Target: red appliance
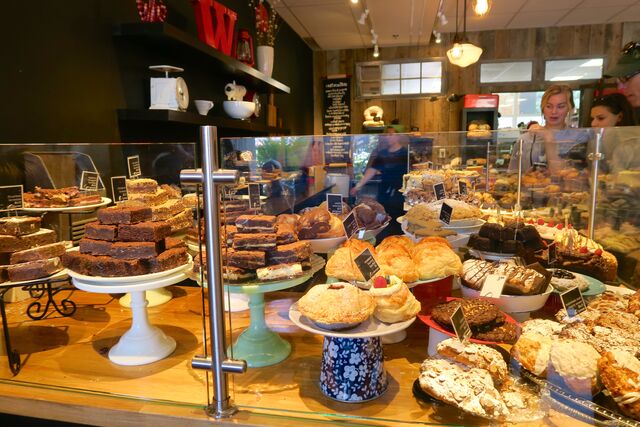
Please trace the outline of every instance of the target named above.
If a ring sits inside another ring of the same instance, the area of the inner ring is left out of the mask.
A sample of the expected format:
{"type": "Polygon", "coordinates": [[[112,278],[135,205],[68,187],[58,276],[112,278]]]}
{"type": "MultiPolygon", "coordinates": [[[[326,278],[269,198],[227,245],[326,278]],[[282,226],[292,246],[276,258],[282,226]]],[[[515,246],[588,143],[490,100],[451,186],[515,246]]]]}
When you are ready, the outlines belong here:
{"type": "Polygon", "coordinates": [[[254,66],[254,55],[253,40],[249,30],[245,29],[239,29],[237,34],[235,46],[233,51],[234,53],[234,57],[240,61],[250,66],[254,66]]]}

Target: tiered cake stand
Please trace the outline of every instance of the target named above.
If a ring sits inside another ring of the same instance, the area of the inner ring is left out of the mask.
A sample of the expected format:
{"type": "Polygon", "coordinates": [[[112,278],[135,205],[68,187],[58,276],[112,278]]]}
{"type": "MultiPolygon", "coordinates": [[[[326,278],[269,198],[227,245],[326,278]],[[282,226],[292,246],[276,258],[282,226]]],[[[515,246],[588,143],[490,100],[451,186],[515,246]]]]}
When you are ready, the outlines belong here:
{"type": "Polygon", "coordinates": [[[378,321],[373,316],[355,328],[344,331],[333,331],[320,328],[313,322],[300,313],[296,304],[292,305],[289,311],[290,320],[296,325],[302,329],[312,333],[324,336],[322,361],[319,382],[320,389],[328,397],[335,400],[348,403],[359,403],[375,399],[380,396],[386,391],[388,384],[387,374],[384,368],[384,359],[381,338],[387,335],[403,331],[415,321],[415,317],[403,322],[389,324],[378,321]]]}
{"type": "Polygon", "coordinates": [[[264,307],[264,293],[273,292],[289,288],[303,283],[309,279],[324,266],[324,260],[316,255],[312,255],[310,259],[312,267],[303,275],[289,280],[274,282],[257,282],[240,285],[231,285],[225,286],[225,290],[231,293],[240,293],[249,295],[250,323],[248,328],[241,333],[228,351],[235,359],[246,360],[248,367],[262,367],[276,364],[287,358],[291,351],[291,344],[266,326],[264,307]]]}
{"type": "Polygon", "coordinates": [[[145,365],[163,359],[172,353],[176,347],[176,343],[174,339],[165,335],[163,331],[149,322],[145,294],[147,290],[158,289],[180,282],[186,278],[185,272],[193,266],[190,258],[189,263],[170,270],[146,275],[125,277],[99,277],[83,275],[69,270],[68,275],[72,278],[72,282],[77,288],[88,292],[105,293],[131,293],[132,324],[130,328],[109,351],[109,359],[114,363],[120,365],[145,365]]]}

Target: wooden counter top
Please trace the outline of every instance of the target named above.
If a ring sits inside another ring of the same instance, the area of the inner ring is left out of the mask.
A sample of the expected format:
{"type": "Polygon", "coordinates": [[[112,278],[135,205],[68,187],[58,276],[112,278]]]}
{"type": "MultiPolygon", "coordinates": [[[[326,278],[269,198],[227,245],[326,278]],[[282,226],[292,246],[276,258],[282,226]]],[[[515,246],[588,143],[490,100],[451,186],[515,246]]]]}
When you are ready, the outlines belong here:
{"type": "MultiPolygon", "coordinates": [[[[203,346],[200,288],[171,286],[174,298],[166,304],[148,309],[150,322],[177,340],[177,350],[166,359],[144,366],[118,366],[108,360],[107,351],[130,325],[130,310],[119,305],[115,296],[73,291],[71,298],[79,307],[71,318],[60,317],[57,313],[39,321],[30,320],[24,313],[30,300],[6,305],[13,345],[22,355],[23,365],[21,372],[13,378],[4,355],[0,359],[0,412],[76,423],[110,425],[209,425],[212,421],[204,412],[211,382],[207,371],[191,369],[192,356],[204,353],[203,346]]],[[[292,353],[287,360],[275,366],[250,369],[243,375],[231,376],[230,394],[241,410],[235,417],[215,423],[236,426],[269,425],[277,426],[318,425],[340,422],[356,425],[411,425],[427,423],[474,425],[488,424],[476,418],[465,416],[447,406],[420,402],[412,395],[411,388],[427,352],[427,328],[417,320],[408,330],[408,339],[398,344],[384,346],[386,368],[389,375],[389,388],[385,394],[372,402],[356,404],[338,403],[324,396],[317,385],[322,349],[322,338],[300,330],[288,320],[288,307],[301,295],[293,293],[267,294],[266,319],[269,326],[292,343],[292,353]]],[[[248,311],[232,314],[232,333],[235,338],[248,324],[248,311]]],[[[554,414],[544,425],[578,425],[576,420],[554,414]]]]}

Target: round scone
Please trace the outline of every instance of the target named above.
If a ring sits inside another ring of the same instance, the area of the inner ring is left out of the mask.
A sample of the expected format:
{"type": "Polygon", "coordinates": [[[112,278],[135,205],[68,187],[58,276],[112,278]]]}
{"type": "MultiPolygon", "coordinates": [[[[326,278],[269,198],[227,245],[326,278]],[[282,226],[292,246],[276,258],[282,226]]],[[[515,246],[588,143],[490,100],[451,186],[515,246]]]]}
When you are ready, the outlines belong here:
{"type": "Polygon", "coordinates": [[[552,341],[550,337],[534,333],[529,333],[521,335],[511,350],[511,356],[515,359],[527,370],[537,376],[542,378],[546,377],[549,363],[552,341]]]}
{"type": "Polygon", "coordinates": [[[373,314],[378,320],[388,323],[395,323],[405,321],[414,317],[421,310],[421,305],[409,290],[406,284],[401,280],[395,276],[391,276],[389,285],[386,287],[372,287],[369,291],[374,298],[376,303],[376,307],[373,314]]]}
{"type": "Polygon", "coordinates": [[[569,388],[574,392],[580,395],[590,397],[598,393],[601,389],[601,385],[598,374],[598,362],[600,355],[591,345],[586,343],[568,339],[559,339],[552,342],[550,353],[550,360],[553,373],[549,375],[550,380],[554,380],[556,375],[560,377],[569,388]]]}
{"type": "Polygon", "coordinates": [[[372,296],[355,286],[348,283],[334,283],[332,284],[322,284],[312,287],[297,303],[299,311],[321,328],[332,330],[340,330],[352,328],[369,318],[375,309],[376,304],[372,296]]]}
{"type": "Polygon", "coordinates": [[[598,361],[598,367],[603,384],[607,389],[623,413],[637,420],[640,420],[640,361],[630,353],[618,350],[613,350],[605,353],[598,361]]]}

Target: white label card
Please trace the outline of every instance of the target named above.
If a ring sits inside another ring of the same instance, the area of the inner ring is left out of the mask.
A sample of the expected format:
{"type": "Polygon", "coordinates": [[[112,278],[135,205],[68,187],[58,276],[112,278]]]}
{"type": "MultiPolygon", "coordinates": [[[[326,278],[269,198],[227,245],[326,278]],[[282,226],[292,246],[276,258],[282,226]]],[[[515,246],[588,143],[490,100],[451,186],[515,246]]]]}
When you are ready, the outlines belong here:
{"type": "Polygon", "coordinates": [[[504,286],[506,282],[507,276],[503,275],[495,274],[490,274],[486,276],[486,277],[482,288],[480,292],[481,297],[495,298],[499,298],[501,296],[504,286]]]}

